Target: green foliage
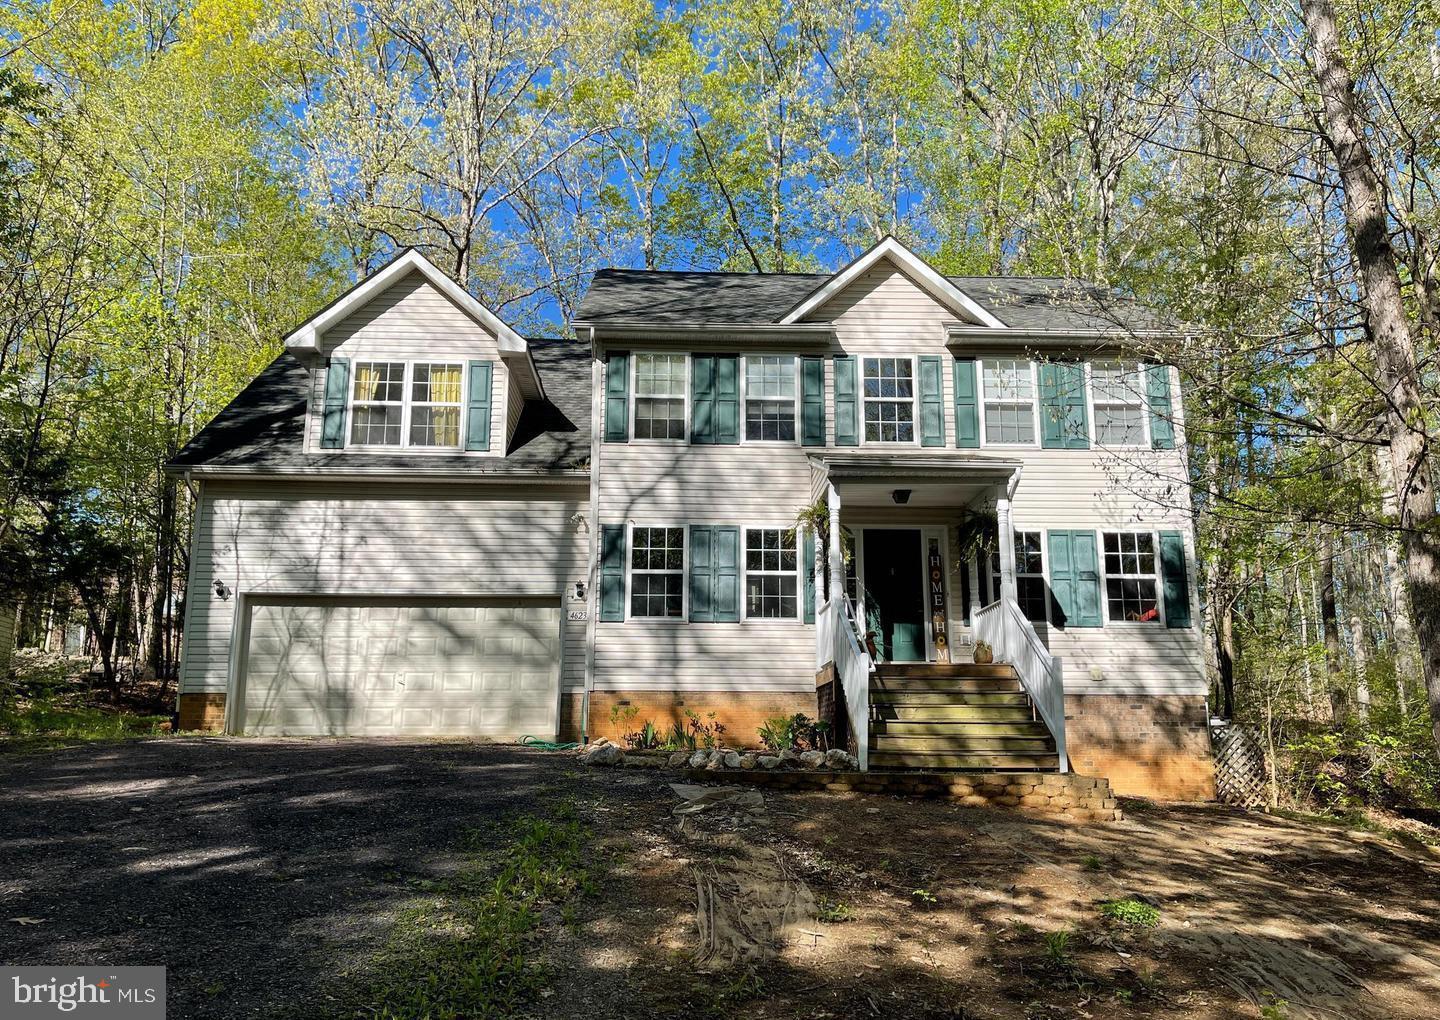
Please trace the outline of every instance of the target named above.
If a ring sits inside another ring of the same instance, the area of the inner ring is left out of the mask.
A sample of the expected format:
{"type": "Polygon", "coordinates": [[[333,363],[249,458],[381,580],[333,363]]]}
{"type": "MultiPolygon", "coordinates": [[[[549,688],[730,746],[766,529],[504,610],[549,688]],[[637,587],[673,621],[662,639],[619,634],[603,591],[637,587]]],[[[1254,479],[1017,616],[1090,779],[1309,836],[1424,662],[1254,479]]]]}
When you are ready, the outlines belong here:
{"type": "Polygon", "coordinates": [[[1148,928],[1156,926],[1160,919],[1160,911],[1153,905],[1132,897],[1106,901],[1100,905],[1099,910],[1102,915],[1112,921],[1128,927],[1148,928]]]}
{"type": "Polygon", "coordinates": [[[825,923],[843,923],[853,919],[853,912],[849,906],[843,902],[820,898],[818,905],[817,918],[825,923]]]}
{"type": "Polygon", "coordinates": [[[660,731],[651,720],[646,720],[638,731],[625,734],[624,740],[628,748],[639,750],[652,750],[662,747],[664,742],[660,731]]]}
{"type": "Polygon", "coordinates": [[[691,747],[702,747],[707,750],[715,748],[726,730],[724,724],[719,722],[715,712],[708,712],[704,718],[692,710],[687,710],[685,714],[687,722],[686,744],[691,747]]]}
{"type": "Polygon", "coordinates": [[[526,816],[517,819],[501,834],[502,850],[495,855],[496,833],[477,830],[467,838],[468,856],[455,877],[442,881],[404,913],[372,967],[373,979],[363,985],[363,1005],[368,1015],[391,1020],[423,1017],[444,1020],[478,1016],[511,1017],[528,1009],[548,980],[546,970],[530,952],[546,907],[555,907],[573,919],[576,899],[597,894],[598,886],[586,862],[588,834],[569,808],[561,807],[554,818],[526,816]]]}
{"type": "Polygon", "coordinates": [[[1043,942],[1047,963],[1059,970],[1069,970],[1073,968],[1074,962],[1071,953],[1071,946],[1073,934],[1068,928],[1044,933],[1043,942]]]}
{"type": "Polygon", "coordinates": [[[1366,725],[1354,720],[1338,729],[1313,728],[1308,732],[1298,732],[1282,744],[1281,768],[1288,784],[1291,803],[1316,806],[1339,814],[1365,807],[1440,806],[1440,763],[1431,752],[1431,736],[1428,719],[1418,713],[1392,721],[1373,720],[1366,725]]]}
{"type": "Polygon", "coordinates": [[[778,716],[767,719],[758,729],[758,736],[764,747],[774,753],[789,749],[800,751],[824,749],[827,745],[828,724],[814,720],[803,713],[797,713],[791,716],[778,716]]]}
{"type": "Polygon", "coordinates": [[[17,661],[11,678],[0,683],[0,751],[38,751],[79,743],[159,736],[168,730],[169,715],[138,713],[95,701],[81,665],[79,674],[76,661],[63,660],[17,661]]]}

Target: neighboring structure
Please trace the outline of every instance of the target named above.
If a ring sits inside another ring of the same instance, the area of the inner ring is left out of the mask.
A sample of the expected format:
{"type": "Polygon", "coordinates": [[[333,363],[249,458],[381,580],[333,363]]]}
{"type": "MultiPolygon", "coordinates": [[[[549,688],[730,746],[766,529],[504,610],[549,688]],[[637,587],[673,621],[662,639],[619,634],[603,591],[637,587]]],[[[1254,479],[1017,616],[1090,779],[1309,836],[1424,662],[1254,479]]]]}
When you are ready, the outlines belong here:
{"type": "Polygon", "coordinates": [[[0,679],[4,679],[4,674],[9,668],[13,659],[13,653],[15,648],[18,613],[18,608],[13,604],[0,603],[0,679]]]}
{"type": "Polygon", "coordinates": [[[1092,287],[1064,280],[945,278],[891,238],[834,275],[600,271],[574,318],[580,343],[525,341],[419,255],[407,251],[287,338],[287,350],[170,465],[200,482],[180,700],[181,725],[245,732],[577,737],[716,716],[734,743],[749,743],[766,717],[797,712],[823,716],[874,767],[1070,768],[1108,776],[1118,791],[1203,799],[1213,792],[1178,380],[1169,367],[1141,364],[1132,338],[1161,327],[1146,310],[1092,287]],[[999,548],[962,562],[958,541],[993,513],[999,548]],[[994,650],[997,668],[968,665],[977,635],[994,650]]]}

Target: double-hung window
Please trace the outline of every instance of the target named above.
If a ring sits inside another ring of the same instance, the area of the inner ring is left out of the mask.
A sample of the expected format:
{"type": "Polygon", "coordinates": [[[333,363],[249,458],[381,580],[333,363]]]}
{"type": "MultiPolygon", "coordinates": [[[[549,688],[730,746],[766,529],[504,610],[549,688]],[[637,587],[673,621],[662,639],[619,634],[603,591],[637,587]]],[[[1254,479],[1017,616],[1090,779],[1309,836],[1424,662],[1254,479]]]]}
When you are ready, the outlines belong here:
{"type": "Polygon", "coordinates": [[[1105,446],[1139,446],[1145,442],[1144,372],[1139,363],[1110,360],[1092,362],[1091,374],[1095,424],[1095,436],[1097,444],[1105,446]]]}
{"type": "Polygon", "coordinates": [[[412,366],[409,441],[410,446],[429,447],[459,447],[460,441],[462,366],[458,364],[419,363],[412,366]]]}
{"type": "Polygon", "coordinates": [[[747,356],[745,360],[745,438],[751,441],[794,441],[796,425],[796,382],[795,359],[789,356],[747,356]]]}
{"type": "Polygon", "coordinates": [[[352,445],[375,446],[401,446],[403,434],[405,362],[360,362],[355,367],[352,397],[352,423],[350,441],[352,445]]]}
{"type": "Polygon", "coordinates": [[[982,381],[984,403],[985,443],[990,444],[1034,444],[1036,440],[1036,395],[1033,364],[1027,359],[987,359],[983,360],[982,381]]]}
{"type": "Polygon", "coordinates": [[[1141,622],[1158,621],[1160,617],[1157,596],[1156,557],[1153,533],[1146,532],[1107,532],[1102,535],[1108,616],[1111,621],[1132,621],[1141,622]]]}
{"type": "Polygon", "coordinates": [[[634,438],[642,439],[684,440],[686,436],[686,392],[687,356],[683,354],[637,354],[634,358],[634,438]]]}
{"type": "Polygon", "coordinates": [[[915,438],[914,364],[911,358],[864,358],[864,418],[865,442],[913,443],[915,438]]]}
{"type": "Polygon", "coordinates": [[[685,558],[685,528],[643,527],[636,526],[632,531],[630,616],[640,618],[665,618],[682,619],[684,610],[685,558]]]}
{"type": "MultiPolygon", "coordinates": [[[[1033,622],[1045,622],[1047,618],[1042,533],[1030,531],[1016,531],[1015,536],[1016,595],[1019,606],[1027,618],[1033,622]]],[[[1000,556],[998,550],[991,553],[991,571],[992,591],[998,599],[1001,576],[1000,556]]]]}
{"type": "Polygon", "coordinates": [[[745,535],[745,585],[746,617],[751,618],[794,619],[798,617],[799,568],[794,531],[787,529],[747,529],[745,535]]]}

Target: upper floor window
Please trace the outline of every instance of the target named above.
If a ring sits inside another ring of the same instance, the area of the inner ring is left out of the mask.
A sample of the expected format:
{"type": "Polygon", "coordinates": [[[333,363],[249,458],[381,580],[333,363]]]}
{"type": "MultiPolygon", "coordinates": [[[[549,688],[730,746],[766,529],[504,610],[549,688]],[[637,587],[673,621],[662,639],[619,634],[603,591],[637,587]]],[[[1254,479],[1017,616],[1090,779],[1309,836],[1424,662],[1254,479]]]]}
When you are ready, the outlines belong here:
{"type": "Polygon", "coordinates": [[[752,441],[794,441],[796,426],[796,383],[795,358],[788,356],[746,356],[745,361],[745,438],[752,441]]]}
{"type": "Polygon", "coordinates": [[[908,358],[865,358],[864,363],[864,418],[865,440],[869,442],[892,442],[913,443],[915,438],[914,427],[915,420],[913,362],[908,358]]]}
{"type": "Polygon", "coordinates": [[[1108,612],[1110,621],[1157,621],[1159,617],[1156,574],[1156,559],[1153,533],[1146,532],[1107,532],[1102,535],[1108,612]]]}
{"type": "Polygon", "coordinates": [[[747,529],[745,555],[746,615],[750,618],[771,618],[794,619],[798,617],[798,597],[799,575],[794,531],[787,529],[747,529]]]}
{"type": "Polygon", "coordinates": [[[1136,446],[1145,443],[1144,374],[1139,363],[1113,360],[1093,362],[1091,367],[1095,425],[1095,439],[1098,444],[1116,446],[1136,446]]]}
{"type": "Polygon", "coordinates": [[[642,618],[683,618],[685,551],[685,528],[633,527],[632,534],[630,616],[642,618]]]}
{"type": "Polygon", "coordinates": [[[1036,440],[1036,393],[1033,364],[1027,359],[985,359],[983,363],[982,382],[984,401],[984,431],[986,444],[1034,444],[1036,440]]]}
{"type": "Polygon", "coordinates": [[[456,448],[460,445],[462,366],[457,364],[386,362],[358,362],[355,367],[352,400],[350,443],[357,446],[398,446],[456,448]]]}
{"type": "Polygon", "coordinates": [[[686,436],[686,390],[687,356],[683,354],[637,354],[634,359],[634,437],[638,439],[684,440],[686,436]]]}

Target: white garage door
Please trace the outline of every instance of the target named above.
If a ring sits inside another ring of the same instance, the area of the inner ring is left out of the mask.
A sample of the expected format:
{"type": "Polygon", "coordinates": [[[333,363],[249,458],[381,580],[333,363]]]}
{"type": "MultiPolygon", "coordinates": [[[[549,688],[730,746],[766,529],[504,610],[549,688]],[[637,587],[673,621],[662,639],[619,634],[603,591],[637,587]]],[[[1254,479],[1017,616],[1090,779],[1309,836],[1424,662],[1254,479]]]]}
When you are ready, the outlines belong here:
{"type": "Polygon", "coordinates": [[[243,733],[263,735],[463,735],[515,739],[526,733],[551,739],[558,729],[559,606],[484,603],[368,604],[333,602],[253,605],[244,676],[243,733]]]}

